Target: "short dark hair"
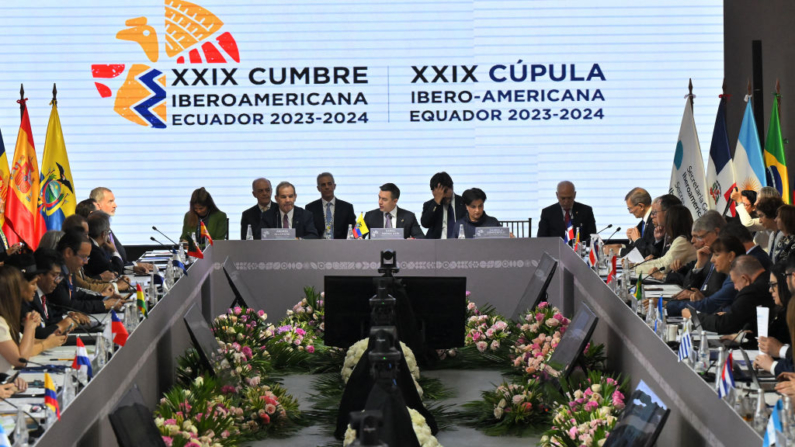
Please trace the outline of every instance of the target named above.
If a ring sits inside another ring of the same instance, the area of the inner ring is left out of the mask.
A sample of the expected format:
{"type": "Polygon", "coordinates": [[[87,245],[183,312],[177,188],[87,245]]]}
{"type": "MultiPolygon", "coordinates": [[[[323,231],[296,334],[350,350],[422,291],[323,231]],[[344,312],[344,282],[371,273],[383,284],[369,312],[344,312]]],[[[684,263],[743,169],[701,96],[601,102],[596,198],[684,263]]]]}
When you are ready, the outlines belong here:
{"type": "Polygon", "coordinates": [[[85,218],[87,218],[91,213],[97,209],[98,202],[94,198],[90,198],[82,201],[77,204],[75,210],[75,214],[79,215],[85,218]]]}
{"type": "Polygon", "coordinates": [[[784,205],[783,200],[779,197],[762,197],[756,207],[757,213],[762,213],[768,218],[775,218],[777,214],[779,208],[784,205]]]}
{"type": "Polygon", "coordinates": [[[660,205],[660,209],[663,211],[666,211],[675,206],[683,205],[681,201],[678,197],[671,194],[666,194],[656,198],[655,201],[658,201],[660,205]]]}
{"type": "Polygon", "coordinates": [[[729,222],[721,231],[720,235],[732,236],[738,239],[743,243],[751,242],[753,241],[753,237],[747,227],[739,223],[735,222],[729,222]]]}
{"type": "Polygon", "coordinates": [[[472,188],[464,191],[462,195],[462,200],[465,205],[469,205],[476,200],[481,200],[485,202],[487,198],[485,192],[478,188],[472,188]]]}
{"type": "Polygon", "coordinates": [[[39,248],[34,252],[37,268],[40,270],[49,272],[53,267],[55,265],[59,266],[63,264],[63,256],[57,250],[46,248],[39,248]]]}
{"type": "Polygon", "coordinates": [[[740,192],[742,196],[748,198],[749,202],[753,205],[756,201],[758,196],[756,191],[752,190],[744,190],[740,192]]]}
{"type": "Polygon", "coordinates": [[[642,204],[646,206],[650,206],[652,201],[650,194],[644,189],[639,187],[635,187],[627,193],[625,197],[625,201],[629,200],[632,205],[642,204]]]}
{"type": "Polygon", "coordinates": [[[435,174],[431,177],[430,184],[430,188],[431,190],[435,189],[438,184],[440,184],[445,187],[452,189],[453,187],[453,181],[450,175],[443,171],[435,174]]]}
{"type": "Polygon", "coordinates": [[[737,258],[746,254],[746,251],[741,241],[734,236],[722,235],[714,241],[710,248],[714,252],[733,252],[737,258]]]}
{"type": "Polygon", "coordinates": [[[88,233],[89,237],[96,239],[96,238],[100,237],[102,233],[110,231],[110,217],[108,214],[101,211],[93,212],[87,219],[89,226],[89,231],[88,233]]]}
{"type": "Polygon", "coordinates": [[[296,190],[294,185],[289,182],[285,181],[283,181],[279,183],[275,189],[276,196],[280,195],[280,189],[288,187],[291,187],[296,195],[297,195],[296,190]]]}
{"type": "Polygon", "coordinates": [[[790,235],[795,234],[795,206],[791,205],[784,205],[778,208],[777,215],[786,232],[786,233],[790,235]]]}
{"type": "Polygon", "coordinates": [[[665,225],[666,233],[673,239],[682,236],[689,240],[691,239],[691,232],[693,224],[692,214],[688,208],[682,205],[674,205],[666,211],[666,221],[665,225]]]}
{"type": "Polygon", "coordinates": [[[386,183],[380,186],[380,190],[386,192],[390,192],[393,199],[399,199],[400,195],[400,189],[393,183],[386,183]]]}
{"type": "Polygon", "coordinates": [[[66,231],[59,241],[56,248],[57,251],[62,254],[64,253],[66,248],[71,249],[75,254],[79,251],[80,247],[83,243],[90,242],[87,235],[83,232],[76,231],[72,230],[73,231],[66,231]]]}
{"type": "Polygon", "coordinates": [[[89,222],[84,216],[77,214],[73,214],[65,219],[62,224],[62,231],[75,230],[83,232],[85,231],[83,224],[89,222]]]}

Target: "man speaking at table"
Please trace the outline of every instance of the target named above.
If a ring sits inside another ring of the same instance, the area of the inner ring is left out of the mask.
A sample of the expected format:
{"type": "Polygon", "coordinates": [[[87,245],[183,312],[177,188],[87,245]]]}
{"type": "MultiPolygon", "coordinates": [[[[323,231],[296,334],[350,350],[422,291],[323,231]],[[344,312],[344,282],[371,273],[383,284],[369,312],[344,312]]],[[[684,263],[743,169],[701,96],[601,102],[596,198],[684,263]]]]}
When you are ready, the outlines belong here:
{"type": "Polygon", "coordinates": [[[318,234],[314,224],[312,213],[294,205],[297,195],[294,187],[290,182],[283,181],[277,185],[275,198],[278,206],[269,210],[264,217],[265,228],[294,228],[296,238],[303,239],[318,239],[318,234]]]}
{"type": "Polygon", "coordinates": [[[449,174],[445,172],[440,172],[431,177],[430,186],[434,198],[424,203],[421,218],[421,222],[422,226],[428,229],[425,239],[445,239],[452,238],[453,227],[458,220],[464,217],[465,209],[461,196],[454,193],[453,186],[453,181],[449,174]]]}
{"type": "Polygon", "coordinates": [[[323,172],[317,176],[317,189],[321,194],[321,198],[306,205],[305,209],[313,214],[314,224],[319,236],[324,239],[346,239],[349,225],[353,228],[356,224],[356,220],[353,205],[340,199],[335,196],[336,183],[332,174],[328,172],[323,172]]]}
{"type": "Polygon", "coordinates": [[[590,234],[596,233],[596,226],[592,208],[589,206],[575,201],[576,191],[574,184],[569,181],[562,181],[557,186],[556,195],[559,203],[543,208],[536,237],[557,237],[564,238],[565,233],[569,227],[573,227],[576,231],[579,227],[581,240],[588,242],[590,234]]]}
{"type": "Polygon", "coordinates": [[[378,195],[379,209],[369,211],[365,214],[364,219],[365,223],[369,229],[376,228],[404,228],[404,239],[412,238],[417,239],[424,238],[424,235],[417,221],[415,214],[409,211],[396,207],[400,196],[400,190],[394,183],[386,183],[380,187],[380,191],[378,195]]]}

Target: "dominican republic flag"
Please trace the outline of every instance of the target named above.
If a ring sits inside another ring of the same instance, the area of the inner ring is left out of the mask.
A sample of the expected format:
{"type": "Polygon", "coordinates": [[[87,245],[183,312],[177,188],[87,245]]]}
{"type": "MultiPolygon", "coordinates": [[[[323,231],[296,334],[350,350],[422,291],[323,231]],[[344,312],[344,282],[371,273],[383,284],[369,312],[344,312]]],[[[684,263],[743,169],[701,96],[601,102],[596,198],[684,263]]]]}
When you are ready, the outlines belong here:
{"type": "Polygon", "coordinates": [[[111,340],[116,344],[120,346],[125,346],[128,337],[128,333],[121,320],[113,309],[111,311],[111,324],[106,326],[104,335],[107,339],[111,340]]]}
{"type": "MultiPolygon", "coordinates": [[[[613,256],[611,260],[611,268],[608,274],[606,282],[609,286],[614,280],[615,282],[617,275],[617,256],[613,256]]],[[[628,274],[628,272],[625,273],[628,274]]]]}
{"type": "Polygon", "coordinates": [[[678,353],[678,361],[680,362],[689,358],[692,348],[692,340],[690,332],[686,331],[681,337],[680,342],[678,353]]]}
{"type": "Polygon", "coordinates": [[[76,347],[76,355],[73,361],[72,369],[85,371],[89,379],[93,378],[93,373],[90,360],[88,356],[86,348],[84,344],[80,338],[77,338],[76,347]]]}
{"type": "Polygon", "coordinates": [[[750,96],[746,96],[747,103],[736,146],[733,164],[737,186],[741,190],[752,190],[758,193],[766,184],[765,168],[762,156],[762,148],[757,130],[750,96]]]}
{"type": "Polygon", "coordinates": [[[54,382],[49,373],[45,372],[44,375],[44,386],[45,390],[44,397],[44,402],[47,407],[56,414],[57,418],[60,419],[60,410],[57,397],[56,388],[54,382]]]}
{"type": "Polygon", "coordinates": [[[727,203],[731,202],[732,217],[736,215],[733,202],[730,198],[732,192],[736,186],[735,178],[727,131],[725,112],[726,108],[726,96],[721,96],[712,137],[709,160],[706,175],[706,183],[709,190],[709,207],[723,213],[727,203]]]}
{"type": "Polygon", "coordinates": [[[690,210],[694,220],[703,215],[710,209],[708,202],[709,193],[704,173],[703,158],[697,133],[690,96],[688,94],[675,150],[669,189],[669,193],[678,197],[684,205],[690,210]]]}
{"type": "Polygon", "coordinates": [[[564,242],[568,244],[571,241],[575,239],[575,234],[574,227],[570,224],[564,235],[564,242]]]}
{"type": "Polygon", "coordinates": [[[731,389],[735,388],[735,384],[732,370],[733,364],[733,360],[732,353],[729,353],[723,366],[720,378],[720,385],[718,389],[718,394],[721,399],[728,395],[731,389]]]}

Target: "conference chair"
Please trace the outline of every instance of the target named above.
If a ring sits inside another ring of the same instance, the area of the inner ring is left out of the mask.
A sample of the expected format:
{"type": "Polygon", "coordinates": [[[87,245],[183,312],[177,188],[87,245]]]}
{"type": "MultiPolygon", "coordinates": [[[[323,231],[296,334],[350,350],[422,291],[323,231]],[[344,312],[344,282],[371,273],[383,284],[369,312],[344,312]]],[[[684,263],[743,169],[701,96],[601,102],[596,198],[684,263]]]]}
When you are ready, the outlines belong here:
{"type": "Polygon", "coordinates": [[[512,233],[518,238],[530,238],[532,234],[532,218],[528,218],[527,220],[501,220],[500,222],[503,227],[509,228],[512,233]]]}

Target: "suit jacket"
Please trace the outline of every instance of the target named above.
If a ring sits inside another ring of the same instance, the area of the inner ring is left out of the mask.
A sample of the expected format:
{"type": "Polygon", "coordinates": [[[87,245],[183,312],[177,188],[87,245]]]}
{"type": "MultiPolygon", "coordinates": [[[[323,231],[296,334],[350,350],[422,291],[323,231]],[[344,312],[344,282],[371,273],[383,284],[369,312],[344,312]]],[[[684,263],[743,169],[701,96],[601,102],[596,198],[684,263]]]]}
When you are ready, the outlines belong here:
{"type": "Polygon", "coordinates": [[[73,284],[73,278],[70,276],[61,281],[52,293],[46,296],[48,304],[51,303],[55,306],[64,306],[58,311],[66,311],[74,309],[80,312],[91,314],[107,312],[101,296],[92,295],[76,289],[71,290],[70,284],[73,284]]]}
{"type": "Polygon", "coordinates": [[[695,248],[685,236],[678,236],[671,244],[661,257],[651,260],[635,267],[636,272],[640,273],[647,274],[654,268],[664,267],[668,269],[674,260],[679,260],[683,263],[688,263],[697,259],[695,248]]]}
{"type": "MultiPolygon", "coordinates": [[[[266,213],[262,213],[257,203],[254,206],[244,211],[241,216],[241,240],[246,240],[246,237],[248,226],[251,225],[253,238],[257,240],[261,239],[261,230],[264,224],[264,216],[266,213]]],[[[276,206],[272,203],[268,211],[276,206]]]]}
{"type": "MultiPolygon", "coordinates": [[[[333,239],[346,239],[349,224],[354,229],[356,220],[353,205],[338,198],[335,198],[335,204],[333,208],[333,239]]],[[[325,231],[325,213],[321,198],[306,205],[305,209],[312,213],[315,227],[320,238],[322,238],[325,231]]]]}
{"type": "MultiPolygon", "coordinates": [[[[442,234],[444,211],[444,205],[439,205],[432,199],[423,204],[423,210],[421,216],[421,226],[428,229],[425,239],[441,239],[442,234]]],[[[452,220],[454,224],[464,217],[466,213],[466,208],[460,195],[454,195],[453,199],[454,203],[455,216],[452,220]]]]}
{"type": "Polygon", "coordinates": [[[668,316],[681,316],[681,312],[689,305],[698,311],[710,314],[718,312],[725,307],[729,307],[737,296],[737,292],[730,277],[724,275],[725,279],[720,289],[712,293],[699,301],[693,302],[686,300],[669,301],[667,305],[668,316]]]}
{"type": "Polygon", "coordinates": [[[649,218],[645,221],[645,230],[642,225],[644,222],[642,221],[637,224],[636,228],[641,233],[642,237],[638,239],[634,242],[630,242],[625,248],[621,250],[620,255],[623,257],[635,248],[645,257],[652,255],[656,257],[660,257],[660,252],[655,243],[654,231],[655,227],[651,214],[649,218]]]}
{"type": "Polygon", "coordinates": [[[769,256],[760,245],[755,245],[748,253],[748,255],[752,256],[758,259],[764,268],[769,271],[773,264],[769,256]]]}
{"type": "Polygon", "coordinates": [[[42,319],[44,326],[38,326],[35,331],[35,337],[38,339],[44,339],[46,338],[58,329],[57,323],[63,319],[63,313],[62,309],[56,309],[51,306],[47,306],[47,312],[44,311],[44,307],[38,292],[38,290],[34,297],[33,301],[29,302],[23,299],[22,308],[22,318],[29,312],[34,311],[38,312],[42,319]]]}
{"type": "MultiPolygon", "coordinates": [[[[315,227],[312,213],[302,208],[296,206],[293,213],[292,226],[296,231],[296,237],[306,239],[318,239],[319,236],[315,227]]],[[[272,206],[264,216],[264,228],[282,228],[280,213],[278,206],[272,206]]]]}
{"type": "Polygon", "coordinates": [[[722,285],[729,275],[713,270],[714,266],[709,260],[699,272],[694,272],[695,261],[693,262],[690,270],[685,277],[683,285],[683,288],[696,288],[702,291],[705,296],[710,296],[722,287],[722,285]]]}
{"type": "Polygon", "coordinates": [[[739,291],[728,312],[723,315],[698,313],[703,329],[721,334],[729,334],[739,332],[747,322],[753,334],[758,334],[756,323],[756,307],[761,306],[768,307],[773,313],[774,303],[768,287],[769,275],[763,272],[755,279],[753,283],[739,291]]]}
{"type": "Polygon", "coordinates": [[[92,241],[92,246],[89,261],[84,267],[86,275],[97,277],[102,273],[106,271],[116,272],[119,276],[123,274],[124,266],[122,259],[118,257],[113,256],[92,241]]]}
{"type": "Polygon", "coordinates": [[[126,251],[123,245],[118,239],[111,229],[110,233],[113,242],[116,248],[116,251],[119,253],[124,264],[125,265],[131,264],[127,257],[126,251]]]}
{"type": "MultiPolygon", "coordinates": [[[[537,237],[557,237],[564,238],[566,228],[563,211],[559,204],[557,203],[547,207],[542,210],[541,216],[537,233],[537,237]]],[[[571,216],[572,224],[575,229],[580,228],[580,232],[581,240],[588,242],[590,234],[596,233],[596,225],[593,211],[591,207],[575,201],[571,211],[571,216]]]]}
{"type": "MultiPolygon", "coordinates": [[[[395,228],[404,228],[404,239],[412,237],[416,239],[421,239],[425,237],[418,223],[414,213],[397,207],[397,215],[396,222],[392,222],[395,228]]],[[[376,228],[384,228],[384,214],[378,209],[369,211],[365,214],[364,219],[365,223],[369,229],[376,228]]]]}

